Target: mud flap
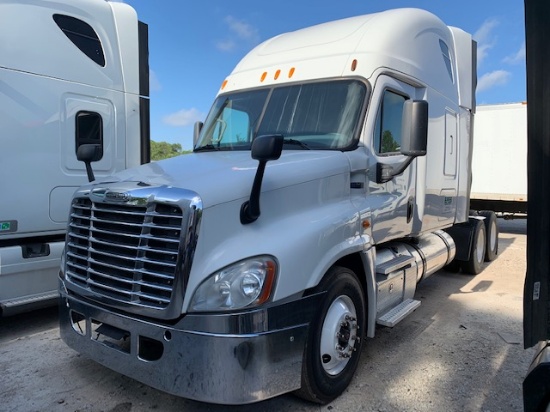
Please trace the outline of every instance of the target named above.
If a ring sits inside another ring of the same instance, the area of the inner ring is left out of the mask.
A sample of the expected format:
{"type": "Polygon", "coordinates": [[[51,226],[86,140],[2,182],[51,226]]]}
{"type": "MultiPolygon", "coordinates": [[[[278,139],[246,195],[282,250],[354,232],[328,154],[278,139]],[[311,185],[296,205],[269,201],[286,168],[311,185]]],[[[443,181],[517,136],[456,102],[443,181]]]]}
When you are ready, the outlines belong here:
{"type": "Polygon", "coordinates": [[[462,261],[468,261],[471,255],[473,238],[474,232],[473,227],[474,229],[477,219],[469,218],[471,219],[467,222],[458,224],[444,230],[452,237],[454,241],[456,246],[456,251],[455,260],[462,261]],[[472,223],[472,219],[475,221],[472,223]]]}

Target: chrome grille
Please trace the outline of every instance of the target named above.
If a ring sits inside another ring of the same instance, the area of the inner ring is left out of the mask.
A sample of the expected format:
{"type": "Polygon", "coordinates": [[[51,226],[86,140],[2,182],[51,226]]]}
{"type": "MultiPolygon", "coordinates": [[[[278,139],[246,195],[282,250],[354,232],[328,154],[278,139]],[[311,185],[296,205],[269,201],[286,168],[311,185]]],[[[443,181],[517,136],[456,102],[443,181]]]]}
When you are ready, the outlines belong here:
{"type": "Polygon", "coordinates": [[[180,241],[183,237],[182,232],[183,213],[180,206],[153,202],[144,206],[123,204],[97,203],[88,198],[75,198],[72,205],[67,240],[66,263],[66,276],[69,281],[95,294],[119,301],[161,309],[165,308],[170,304],[176,279],[180,241]]]}

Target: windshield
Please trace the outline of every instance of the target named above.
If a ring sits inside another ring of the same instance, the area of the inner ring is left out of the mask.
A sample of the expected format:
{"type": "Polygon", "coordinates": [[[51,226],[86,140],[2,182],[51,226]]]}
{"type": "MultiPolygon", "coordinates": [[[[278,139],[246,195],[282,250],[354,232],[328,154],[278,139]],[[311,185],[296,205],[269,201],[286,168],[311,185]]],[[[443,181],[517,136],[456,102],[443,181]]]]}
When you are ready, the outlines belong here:
{"type": "Polygon", "coordinates": [[[324,149],[341,150],[351,147],[357,140],[362,111],[366,95],[366,84],[356,80],[333,80],[335,81],[300,84],[225,94],[218,97],[213,106],[202,129],[195,151],[216,150],[249,150],[251,143],[256,136],[271,134],[279,134],[285,136],[285,149],[324,149]]]}

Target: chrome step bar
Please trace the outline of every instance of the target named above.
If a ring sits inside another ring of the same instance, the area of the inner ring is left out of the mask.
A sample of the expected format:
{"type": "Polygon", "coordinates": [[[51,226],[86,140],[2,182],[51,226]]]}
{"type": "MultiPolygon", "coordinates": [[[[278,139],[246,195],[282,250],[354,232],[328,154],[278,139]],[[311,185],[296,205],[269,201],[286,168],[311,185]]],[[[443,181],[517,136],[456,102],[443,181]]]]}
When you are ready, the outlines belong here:
{"type": "Polygon", "coordinates": [[[389,327],[393,327],[420,306],[421,302],[417,300],[411,299],[407,299],[398,305],[394,307],[384,314],[377,319],[377,323],[381,325],[389,327]]]}

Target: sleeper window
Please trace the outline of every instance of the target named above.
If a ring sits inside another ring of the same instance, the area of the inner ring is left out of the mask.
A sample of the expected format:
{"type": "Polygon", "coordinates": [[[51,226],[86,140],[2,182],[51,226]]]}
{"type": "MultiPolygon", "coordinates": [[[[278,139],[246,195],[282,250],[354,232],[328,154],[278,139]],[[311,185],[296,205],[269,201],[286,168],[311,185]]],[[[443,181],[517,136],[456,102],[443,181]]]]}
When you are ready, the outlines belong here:
{"type": "Polygon", "coordinates": [[[453,77],[452,68],[451,57],[449,49],[446,43],[441,40],[439,40],[439,42],[442,54],[451,82],[453,82],[453,77]]]}
{"type": "Polygon", "coordinates": [[[85,22],[76,18],[70,16],[58,14],[54,14],[53,19],[69,40],[89,58],[102,67],[105,67],[105,58],[101,42],[97,34],[91,26],[85,22]]]}

